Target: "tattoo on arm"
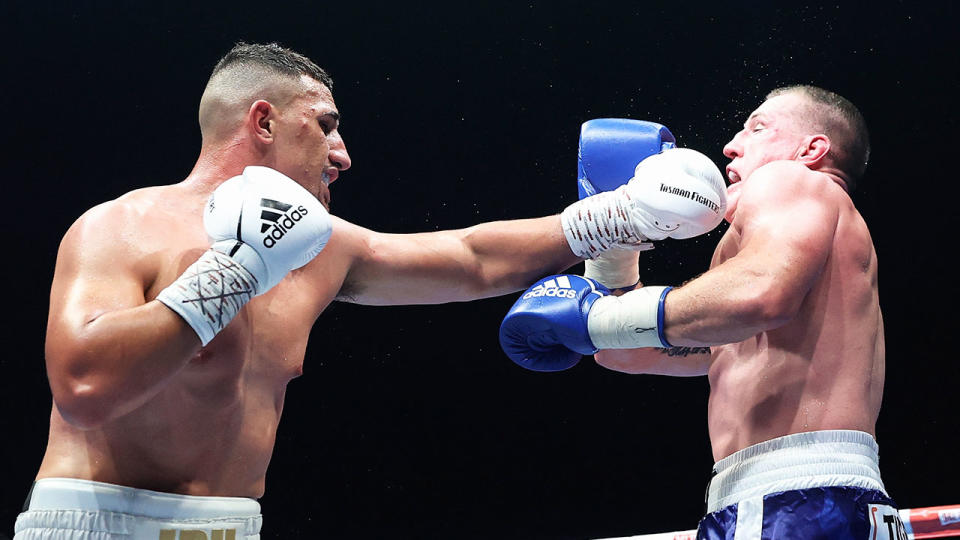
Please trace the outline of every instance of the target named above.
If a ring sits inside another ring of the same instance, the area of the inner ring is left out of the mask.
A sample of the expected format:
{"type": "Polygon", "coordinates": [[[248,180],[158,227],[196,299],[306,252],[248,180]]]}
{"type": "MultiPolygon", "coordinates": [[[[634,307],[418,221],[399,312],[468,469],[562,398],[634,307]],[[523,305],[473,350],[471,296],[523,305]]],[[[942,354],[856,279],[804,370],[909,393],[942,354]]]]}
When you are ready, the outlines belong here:
{"type": "Polygon", "coordinates": [[[686,357],[692,354],[694,355],[699,354],[710,354],[711,352],[710,347],[678,347],[664,348],[659,349],[661,353],[671,357],[686,357]]]}

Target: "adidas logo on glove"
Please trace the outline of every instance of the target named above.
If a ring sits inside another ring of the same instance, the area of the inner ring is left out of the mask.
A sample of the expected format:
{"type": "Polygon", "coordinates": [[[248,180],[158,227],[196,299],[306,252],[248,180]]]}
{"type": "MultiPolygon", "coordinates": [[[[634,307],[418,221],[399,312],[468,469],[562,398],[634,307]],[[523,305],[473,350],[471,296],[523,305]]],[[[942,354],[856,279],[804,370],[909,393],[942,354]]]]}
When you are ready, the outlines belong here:
{"type": "Polygon", "coordinates": [[[262,198],[260,202],[262,223],[261,228],[261,233],[269,232],[263,237],[263,246],[271,248],[309,212],[303,205],[291,211],[292,205],[271,199],[262,198]]]}
{"type": "Polygon", "coordinates": [[[545,296],[549,297],[568,298],[572,299],[576,297],[577,290],[573,289],[567,276],[559,276],[554,279],[550,279],[535,287],[528,291],[522,298],[524,300],[545,296]]]}

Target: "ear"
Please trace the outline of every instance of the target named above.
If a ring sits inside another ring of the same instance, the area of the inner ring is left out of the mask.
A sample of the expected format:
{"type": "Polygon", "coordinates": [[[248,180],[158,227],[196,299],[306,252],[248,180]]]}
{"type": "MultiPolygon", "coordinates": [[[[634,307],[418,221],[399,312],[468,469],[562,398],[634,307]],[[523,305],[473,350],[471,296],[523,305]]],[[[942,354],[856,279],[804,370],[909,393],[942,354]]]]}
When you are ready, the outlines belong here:
{"type": "Polygon", "coordinates": [[[827,156],[828,156],[831,145],[829,138],[823,134],[818,134],[805,137],[798,151],[796,160],[805,164],[808,168],[815,169],[824,163],[827,156]]]}
{"type": "Polygon", "coordinates": [[[261,144],[272,144],[275,138],[275,132],[274,132],[276,116],[277,112],[270,102],[263,100],[257,100],[252,104],[248,110],[246,118],[246,124],[249,132],[253,140],[261,144]]]}

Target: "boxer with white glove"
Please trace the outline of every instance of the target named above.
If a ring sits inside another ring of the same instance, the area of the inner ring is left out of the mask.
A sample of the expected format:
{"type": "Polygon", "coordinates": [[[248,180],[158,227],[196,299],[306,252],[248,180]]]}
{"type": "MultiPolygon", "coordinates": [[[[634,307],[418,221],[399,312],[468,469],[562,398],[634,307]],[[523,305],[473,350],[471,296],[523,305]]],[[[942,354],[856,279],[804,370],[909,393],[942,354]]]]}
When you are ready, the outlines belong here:
{"type": "Polygon", "coordinates": [[[633,178],[616,190],[588,197],[569,206],[561,214],[564,233],[572,251],[580,257],[591,258],[615,247],[635,247],[645,242],[668,238],[685,239],[709,232],[722,221],[726,210],[726,186],[721,173],[714,163],[704,155],[692,149],[672,148],[643,160],[636,167],[633,178]]]}
{"type": "Polygon", "coordinates": [[[664,334],[664,301],[672,287],[642,287],[618,297],[609,295],[609,290],[593,280],[575,275],[555,275],[540,280],[526,291],[514,304],[501,324],[499,338],[502,349],[517,364],[534,371],[558,371],[572,368],[584,354],[593,354],[602,349],[650,347],[671,347],[664,334]]]}
{"type": "MultiPolygon", "coordinates": [[[[599,118],[584,122],[581,126],[578,149],[578,192],[580,200],[602,192],[612,191],[630,181],[639,162],[650,156],[675,147],[677,141],[669,129],[660,124],[640,120],[620,118],[599,118]]],[[[629,247],[611,249],[585,261],[584,276],[595,280],[611,289],[630,289],[639,282],[638,262],[639,252],[654,248],[652,243],[643,242],[629,247]]]]}
{"type": "Polygon", "coordinates": [[[205,208],[203,222],[213,245],[172,284],[161,292],[157,299],[179,314],[194,330],[205,346],[224,328],[251,298],[263,294],[280,282],[286,274],[306,264],[322,250],[332,233],[330,216],[319,200],[299,184],[275,170],[260,166],[247,166],[241,174],[222,183],[210,197],[205,208]]]}

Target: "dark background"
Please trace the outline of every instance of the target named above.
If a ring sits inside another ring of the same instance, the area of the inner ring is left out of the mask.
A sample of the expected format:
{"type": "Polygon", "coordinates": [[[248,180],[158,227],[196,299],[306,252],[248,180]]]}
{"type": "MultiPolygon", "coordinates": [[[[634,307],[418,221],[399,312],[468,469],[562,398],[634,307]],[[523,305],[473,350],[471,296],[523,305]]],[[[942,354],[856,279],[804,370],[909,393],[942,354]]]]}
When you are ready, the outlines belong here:
{"type": "MultiPolygon", "coordinates": [[[[342,130],[355,165],[332,187],[334,214],[379,231],[410,232],[467,226],[478,222],[555,213],[574,200],[578,126],[587,119],[608,116],[655,120],[670,127],[682,145],[700,149],[724,167],[721,148],[770,88],[791,83],[812,83],[841,93],[859,105],[872,129],[873,161],[854,199],[874,233],[887,335],[887,386],[878,431],[886,487],[903,508],[960,503],[957,493],[957,388],[955,255],[958,64],[958,12],[953,2],[796,5],[743,2],[714,7],[688,2],[565,3],[537,1],[452,5],[445,2],[333,5],[319,2],[145,3],[6,3],[3,14],[3,183],[10,206],[4,214],[8,349],[0,358],[3,444],[0,531],[12,535],[12,525],[44,450],[50,398],[42,362],[49,288],[59,237],[86,208],[140,186],[180,181],[190,170],[200,148],[195,109],[212,65],[237,41],[277,41],[309,56],[333,74],[342,130]]],[[[263,503],[265,538],[579,538],[629,535],[696,527],[711,463],[705,418],[707,381],[609,373],[586,360],[568,373],[541,374],[522,371],[501,353],[495,336],[514,295],[467,304],[380,308],[335,304],[318,321],[306,356],[305,376],[291,383],[263,503]]],[[[647,283],[679,283],[703,271],[723,227],[702,239],[663,243],[642,258],[642,276],[647,283]]]]}

